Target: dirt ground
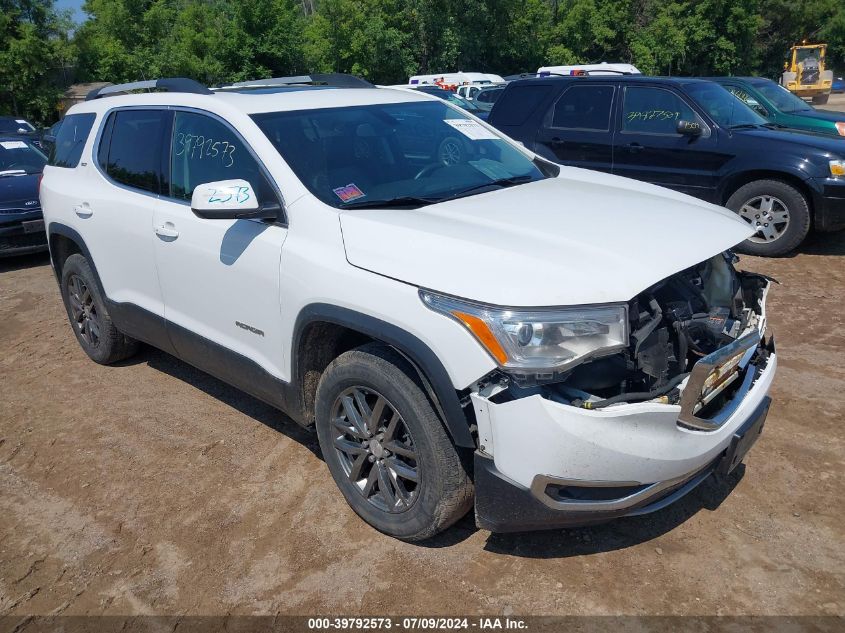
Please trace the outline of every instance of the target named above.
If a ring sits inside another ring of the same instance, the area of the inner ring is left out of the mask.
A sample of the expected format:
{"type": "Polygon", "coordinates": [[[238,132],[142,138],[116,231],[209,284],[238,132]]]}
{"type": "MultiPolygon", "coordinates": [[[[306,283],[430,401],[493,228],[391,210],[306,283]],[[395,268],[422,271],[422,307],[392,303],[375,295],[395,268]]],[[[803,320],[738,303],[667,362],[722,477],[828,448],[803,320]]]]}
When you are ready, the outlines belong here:
{"type": "Polygon", "coordinates": [[[587,529],[497,536],[475,528],[470,516],[435,541],[420,545],[403,544],[371,530],[348,508],[321,461],[315,436],[286,421],[281,413],[149,347],[119,367],[102,367],[88,360],[71,334],[46,256],[0,261],[0,565],[0,615],[63,614],[501,614],[746,614],[845,615],[845,505],[843,501],[845,390],[845,233],[814,238],[792,257],[777,260],[743,259],[742,267],[768,273],[783,282],[770,295],[770,322],[779,346],[780,366],[766,429],[741,472],[725,486],[708,481],[684,500],[656,514],[587,529]]]}

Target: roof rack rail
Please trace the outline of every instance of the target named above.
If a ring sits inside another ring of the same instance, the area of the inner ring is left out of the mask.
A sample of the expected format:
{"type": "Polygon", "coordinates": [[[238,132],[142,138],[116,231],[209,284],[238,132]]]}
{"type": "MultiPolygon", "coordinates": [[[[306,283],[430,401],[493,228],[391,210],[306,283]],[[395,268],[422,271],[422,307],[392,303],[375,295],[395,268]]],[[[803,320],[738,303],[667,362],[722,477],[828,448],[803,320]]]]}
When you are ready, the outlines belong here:
{"type": "Polygon", "coordinates": [[[319,73],[307,75],[258,79],[233,83],[222,86],[218,89],[257,88],[290,86],[301,85],[324,86],[342,88],[376,88],[373,84],[355,75],[339,73],[319,73]]]}
{"type": "Polygon", "coordinates": [[[207,87],[192,79],[186,78],[163,78],[159,79],[140,81],[107,86],[90,91],[86,97],[86,101],[92,100],[103,97],[116,94],[125,93],[134,90],[148,90],[157,89],[170,92],[177,92],[208,95],[213,93],[207,87]]]}

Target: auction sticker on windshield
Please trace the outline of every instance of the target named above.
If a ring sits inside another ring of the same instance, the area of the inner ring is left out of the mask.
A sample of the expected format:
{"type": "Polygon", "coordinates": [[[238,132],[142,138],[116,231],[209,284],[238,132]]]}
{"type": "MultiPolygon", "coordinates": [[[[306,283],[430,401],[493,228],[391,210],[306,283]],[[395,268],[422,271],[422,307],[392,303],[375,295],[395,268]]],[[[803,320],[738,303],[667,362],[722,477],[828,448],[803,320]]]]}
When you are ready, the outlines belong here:
{"type": "Polygon", "coordinates": [[[500,138],[494,134],[476,121],[468,119],[445,119],[444,122],[463,134],[468,138],[472,140],[497,140],[500,138]]]}
{"type": "Polygon", "coordinates": [[[349,202],[365,196],[365,195],[353,182],[345,186],[333,189],[334,192],[342,202],[349,202]]]}
{"type": "Polygon", "coordinates": [[[27,149],[26,143],[21,141],[4,141],[0,143],[3,148],[8,150],[17,149],[27,149]]]}

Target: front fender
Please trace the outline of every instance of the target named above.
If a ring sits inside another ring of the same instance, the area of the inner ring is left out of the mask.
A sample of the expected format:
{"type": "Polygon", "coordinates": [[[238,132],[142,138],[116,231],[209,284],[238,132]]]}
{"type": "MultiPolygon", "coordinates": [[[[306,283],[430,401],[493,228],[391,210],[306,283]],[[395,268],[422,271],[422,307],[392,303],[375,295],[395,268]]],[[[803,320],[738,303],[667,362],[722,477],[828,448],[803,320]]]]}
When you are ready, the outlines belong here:
{"type": "Polygon", "coordinates": [[[410,333],[394,325],[371,316],[343,307],[322,303],[314,303],[306,306],[298,314],[294,328],[292,346],[292,364],[296,377],[296,384],[300,384],[298,353],[302,335],[308,325],[315,322],[327,322],[348,328],[390,345],[398,351],[413,365],[439,412],[455,444],[462,447],[475,448],[475,444],[464,412],[446,369],[436,355],[426,344],[410,333]]]}

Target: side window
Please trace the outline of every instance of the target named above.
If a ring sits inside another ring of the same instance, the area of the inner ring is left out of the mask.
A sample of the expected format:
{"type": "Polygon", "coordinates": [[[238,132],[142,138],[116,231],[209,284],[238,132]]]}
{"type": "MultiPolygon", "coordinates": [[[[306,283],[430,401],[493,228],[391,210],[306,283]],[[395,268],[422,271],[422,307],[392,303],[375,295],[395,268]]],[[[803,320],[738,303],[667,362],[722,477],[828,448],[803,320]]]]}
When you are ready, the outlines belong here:
{"type": "Polygon", "coordinates": [[[629,86],[625,88],[622,118],[622,131],[630,133],[677,135],[676,127],[679,120],[701,122],[699,117],[695,113],[678,95],[666,89],[654,87],[635,87],[629,86]]]}
{"type": "Polygon", "coordinates": [[[175,117],[171,153],[171,197],[190,202],[195,187],[203,183],[240,178],[248,181],[252,186],[260,203],[276,201],[276,196],[255,159],[241,140],[230,128],[218,120],[202,114],[177,111],[175,117]]]}
{"type": "Polygon", "coordinates": [[[533,113],[554,88],[552,85],[545,84],[535,85],[513,85],[505,91],[506,98],[498,101],[494,113],[496,125],[514,126],[523,124],[533,113]]]}
{"type": "Polygon", "coordinates": [[[500,88],[498,89],[486,90],[479,93],[477,97],[478,100],[487,103],[495,103],[501,95],[505,88],[500,88]]]}
{"type": "Polygon", "coordinates": [[[162,164],[163,139],[169,127],[170,112],[163,110],[150,110],[131,109],[114,111],[105,125],[98,152],[97,160],[107,175],[115,181],[131,187],[157,194],[167,190],[167,183],[162,164]]]}
{"type": "Polygon", "coordinates": [[[60,127],[50,154],[49,165],[68,168],[76,168],[81,158],[82,152],[96,117],[94,113],[68,115],[64,118],[60,127]]]}
{"type": "Polygon", "coordinates": [[[610,116],[613,102],[614,90],[613,86],[593,85],[577,85],[566,89],[553,107],[551,127],[555,128],[603,131],[610,131],[610,116]]]}
{"type": "Polygon", "coordinates": [[[738,99],[754,110],[757,113],[765,117],[769,114],[765,107],[761,104],[751,95],[748,92],[737,86],[729,85],[723,86],[738,99]]]}

